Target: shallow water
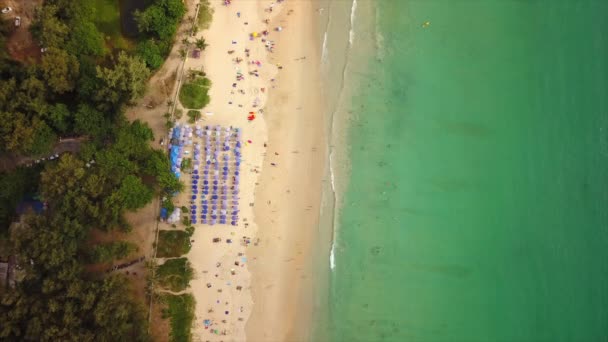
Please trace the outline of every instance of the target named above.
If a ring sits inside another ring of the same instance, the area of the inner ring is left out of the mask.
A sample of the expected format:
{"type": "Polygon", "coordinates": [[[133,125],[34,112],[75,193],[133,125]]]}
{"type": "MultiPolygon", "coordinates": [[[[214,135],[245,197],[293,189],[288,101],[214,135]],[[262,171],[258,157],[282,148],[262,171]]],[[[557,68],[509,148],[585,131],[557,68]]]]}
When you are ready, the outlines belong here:
{"type": "Polygon", "coordinates": [[[349,114],[349,150],[335,150],[349,159],[350,168],[343,168],[339,182],[347,186],[336,222],[334,270],[330,271],[327,316],[317,324],[317,340],[346,341],[599,341],[608,339],[608,107],[608,36],[608,1],[399,1],[359,2],[344,91],[348,98],[339,103],[338,115],[349,114]]]}

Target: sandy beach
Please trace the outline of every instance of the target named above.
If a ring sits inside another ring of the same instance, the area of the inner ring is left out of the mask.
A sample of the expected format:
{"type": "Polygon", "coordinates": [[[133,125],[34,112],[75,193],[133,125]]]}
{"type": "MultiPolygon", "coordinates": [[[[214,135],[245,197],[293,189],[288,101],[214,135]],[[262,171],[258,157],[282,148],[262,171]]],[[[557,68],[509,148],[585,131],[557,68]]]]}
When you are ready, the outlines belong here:
{"type": "MultiPolygon", "coordinates": [[[[311,314],[311,264],[310,245],[318,220],[324,162],[323,113],[319,90],[319,53],[316,38],[315,8],[313,1],[234,1],[227,7],[220,1],[210,1],[215,13],[210,28],[199,33],[209,45],[199,59],[187,58],[184,69],[204,70],[212,84],[210,91],[211,102],[203,110],[203,119],[196,124],[240,127],[243,131],[242,166],[239,226],[196,224],[191,251],[187,256],[195,271],[195,278],[191,283],[191,291],[196,301],[196,318],[193,330],[194,341],[290,341],[307,339],[311,314]],[[256,112],[256,120],[248,120],[249,112],[256,112]],[[244,75],[244,80],[236,81],[237,71],[244,75]],[[249,39],[252,32],[259,32],[259,37],[249,39]],[[250,238],[251,244],[242,243],[244,237],[250,238]],[[213,243],[213,238],[220,238],[223,242],[213,243]],[[269,50],[269,42],[274,43],[274,48],[269,50]]],[[[187,190],[175,200],[177,206],[188,205],[189,194],[187,190]]],[[[182,180],[189,185],[189,175],[183,174],[182,180]]]]}

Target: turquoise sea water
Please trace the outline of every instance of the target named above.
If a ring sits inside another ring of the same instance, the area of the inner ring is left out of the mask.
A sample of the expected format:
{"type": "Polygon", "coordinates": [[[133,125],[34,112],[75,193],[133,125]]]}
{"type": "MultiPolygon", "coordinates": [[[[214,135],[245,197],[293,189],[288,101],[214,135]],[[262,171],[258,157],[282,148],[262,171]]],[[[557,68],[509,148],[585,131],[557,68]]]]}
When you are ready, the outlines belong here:
{"type": "Polygon", "coordinates": [[[334,255],[335,267],[329,274],[328,317],[318,323],[317,341],[608,341],[608,18],[608,1],[406,0],[359,1],[352,47],[366,43],[369,54],[363,59],[354,56],[347,70],[346,84],[353,85],[344,111],[350,111],[349,142],[350,177],[337,218],[334,255]],[[374,24],[357,34],[357,23],[366,19],[374,24]]]}

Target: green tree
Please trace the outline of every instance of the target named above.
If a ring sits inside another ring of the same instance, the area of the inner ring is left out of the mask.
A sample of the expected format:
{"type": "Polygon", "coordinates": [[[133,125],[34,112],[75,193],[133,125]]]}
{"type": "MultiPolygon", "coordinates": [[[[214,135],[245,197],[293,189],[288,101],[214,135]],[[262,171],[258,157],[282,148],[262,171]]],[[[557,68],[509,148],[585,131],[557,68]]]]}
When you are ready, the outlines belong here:
{"type": "Polygon", "coordinates": [[[17,112],[9,113],[11,112],[0,112],[0,132],[3,143],[2,146],[6,151],[17,152],[24,152],[32,146],[35,131],[30,122],[23,113],[17,112]]]}
{"type": "Polygon", "coordinates": [[[170,39],[176,32],[177,25],[185,13],[186,10],[182,0],[156,0],[153,5],[150,6],[143,11],[135,11],[134,16],[140,32],[154,35],[162,40],[170,39]]]}
{"type": "Polygon", "coordinates": [[[44,153],[51,152],[53,145],[56,141],[57,137],[53,130],[46,124],[46,122],[38,118],[34,118],[32,122],[33,135],[31,143],[27,148],[26,152],[34,155],[38,155],[44,153]]]}
{"type": "Polygon", "coordinates": [[[163,151],[157,150],[152,150],[148,158],[145,162],[144,171],[146,174],[154,176],[157,184],[160,189],[169,193],[183,191],[184,186],[174,174],[170,170],[170,162],[167,156],[163,151]]]}
{"type": "Polygon", "coordinates": [[[113,68],[97,67],[97,76],[101,82],[101,86],[97,94],[97,100],[110,105],[114,107],[121,103],[133,101],[144,94],[147,79],[151,73],[143,61],[137,57],[129,57],[125,52],[120,52],[116,63],[113,68]]]}
{"type": "Polygon", "coordinates": [[[67,47],[68,51],[73,54],[78,56],[82,55],[101,56],[103,55],[105,51],[103,35],[99,31],[93,22],[82,19],[72,20],[72,25],[70,31],[70,38],[67,47]]]}
{"type": "Polygon", "coordinates": [[[64,93],[73,89],[78,76],[79,64],[76,58],[65,51],[57,48],[51,47],[43,55],[41,61],[40,68],[46,81],[53,91],[59,94],[64,93]]]}
{"type": "Polygon", "coordinates": [[[20,83],[18,90],[13,96],[11,100],[15,102],[13,106],[20,109],[25,113],[32,115],[43,115],[47,110],[47,103],[45,98],[47,87],[42,80],[31,74],[20,83]]]}
{"type": "Polygon", "coordinates": [[[153,194],[152,190],[142,183],[141,179],[137,177],[132,175],[127,175],[122,181],[119,191],[120,196],[123,202],[125,207],[130,210],[138,209],[143,207],[152,200],[153,194]]]}
{"type": "Polygon", "coordinates": [[[42,46],[47,48],[54,47],[63,47],[67,38],[69,30],[67,25],[60,20],[57,15],[59,8],[54,5],[49,4],[41,7],[37,7],[35,12],[34,19],[31,30],[34,36],[40,42],[42,46]]]}
{"type": "Polygon", "coordinates": [[[162,64],[164,60],[161,54],[161,50],[158,44],[156,44],[153,40],[149,39],[142,42],[137,45],[137,55],[145,61],[147,66],[154,70],[159,68],[162,64]]]}
{"type": "Polygon", "coordinates": [[[199,38],[195,41],[195,45],[198,49],[205,50],[205,49],[208,45],[205,40],[206,39],[202,38],[203,37],[199,38]]]}
{"type": "Polygon", "coordinates": [[[103,136],[107,128],[107,124],[105,119],[102,113],[94,108],[86,104],[80,104],[78,108],[74,115],[74,131],[81,134],[88,135],[95,137],[99,137],[103,136]]]}
{"type": "Polygon", "coordinates": [[[104,263],[113,261],[117,259],[121,259],[127,257],[138,249],[136,245],[130,242],[124,241],[116,241],[112,242],[95,245],[92,250],[92,262],[104,263]]]}
{"type": "Polygon", "coordinates": [[[101,280],[92,279],[83,273],[79,255],[80,246],[86,236],[87,230],[77,222],[63,217],[54,217],[37,216],[28,218],[20,228],[12,234],[11,239],[16,249],[25,277],[15,288],[0,295],[0,340],[73,341],[123,341],[127,340],[142,341],[148,340],[146,319],[142,309],[132,298],[130,286],[123,275],[113,275],[101,280]]]}
{"type": "Polygon", "coordinates": [[[187,55],[187,50],[183,48],[180,48],[178,51],[179,55],[181,59],[185,59],[187,55]]]}
{"type": "Polygon", "coordinates": [[[59,133],[63,133],[67,132],[70,127],[71,114],[69,110],[65,104],[61,103],[57,103],[49,107],[48,111],[46,112],[45,119],[48,124],[53,127],[55,131],[59,133]]]}

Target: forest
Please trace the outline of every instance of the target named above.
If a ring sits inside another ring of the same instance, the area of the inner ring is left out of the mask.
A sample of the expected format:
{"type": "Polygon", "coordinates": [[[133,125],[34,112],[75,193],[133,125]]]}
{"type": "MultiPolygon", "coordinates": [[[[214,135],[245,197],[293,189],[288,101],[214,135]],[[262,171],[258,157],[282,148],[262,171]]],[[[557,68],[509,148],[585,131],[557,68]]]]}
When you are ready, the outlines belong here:
{"type": "Polygon", "coordinates": [[[134,247],[123,241],[91,245],[91,234],[96,231],[128,233],[131,228],[123,214],[142,208],[156,197],[179,192],[183,186],[170,171],[167,154],[151,147],[150,142],[156,139],[148,125],[139,121],[129,122],[125,117],[125,108],[135,103],[144,93],[148,79],[169,54],[177,28],[186,11],[181,0],[148,0],[145,8],[134,12],[138,32],[127,45],[114,43],[111,36],[101,30],[93,0],[47,0],[36,11],[30,30],[42,53],[26,63],[14,60],[5,51],[5,38],[13,27],[10,20],[0,24],[0,156],[37,157],[49,153],[61,138],[77,138],[82,142],[78,153],[65,153],[55,160],[29,166],[19,166],[0,173],[0,260],[10,254],[16,258],[19,271],[24,277],[12,288],[0,288],[0,340],[75,341],[149,341],[146,311],[133,294],[125,276],[90,270],[88,263],[112,261],[129,253],[134,247]],[[45,209],[38,214],[17,215],[16,208],[25,197],[35,197],[44,203],[45,209]]]}

